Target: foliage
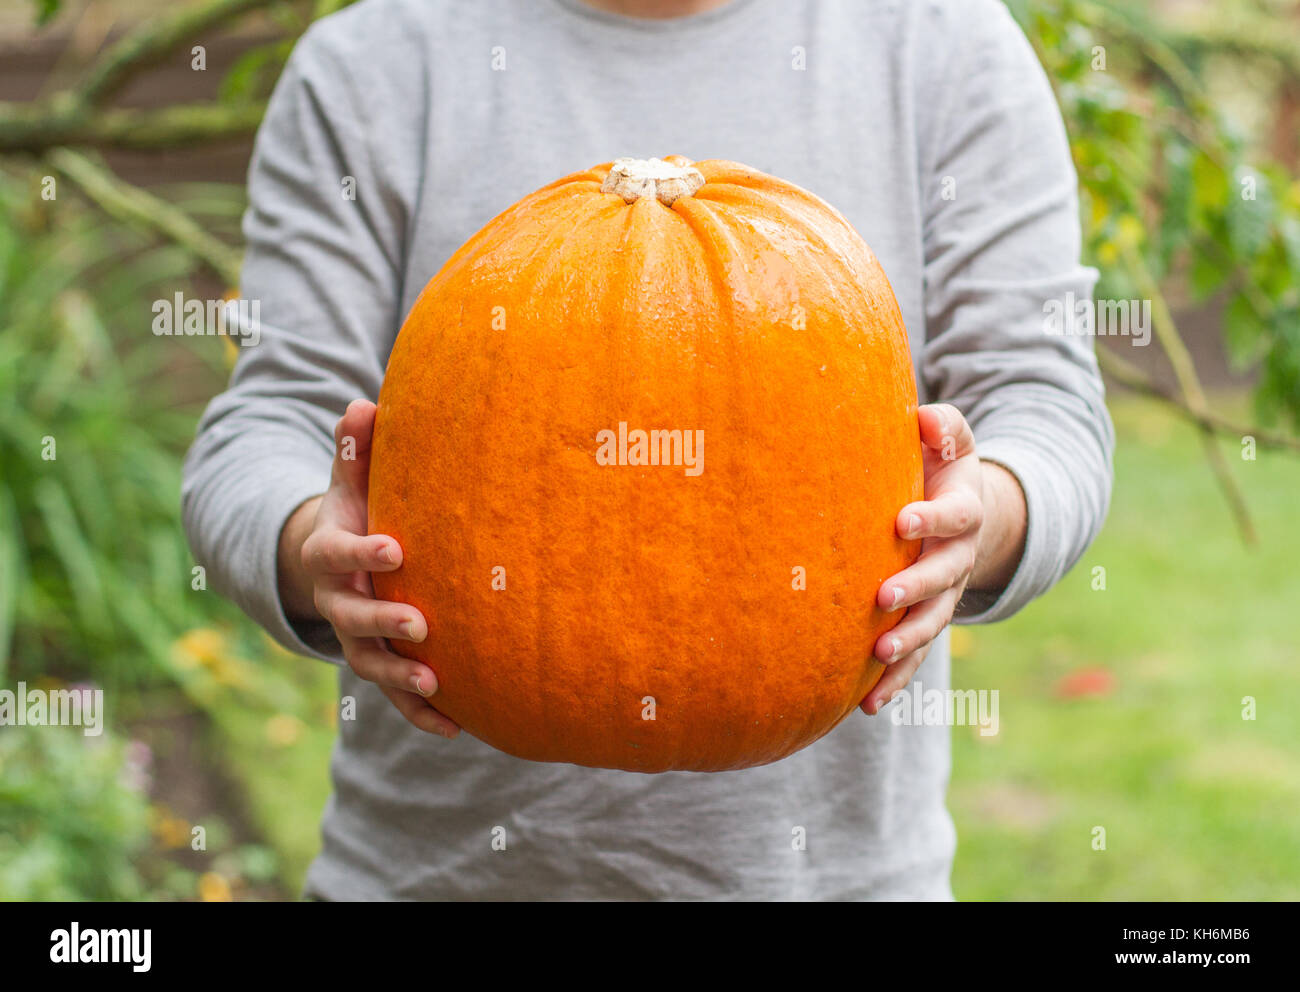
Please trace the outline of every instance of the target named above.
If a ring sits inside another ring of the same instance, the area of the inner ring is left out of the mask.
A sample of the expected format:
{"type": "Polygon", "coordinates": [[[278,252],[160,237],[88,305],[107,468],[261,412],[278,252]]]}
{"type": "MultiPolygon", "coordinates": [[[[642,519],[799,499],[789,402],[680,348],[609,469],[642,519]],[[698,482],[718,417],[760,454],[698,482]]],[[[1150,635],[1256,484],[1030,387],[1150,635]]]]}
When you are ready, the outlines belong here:
{"type": "Polygon", "coordinates": [[[32,0],[35,19],[38,26],[44,26],[53,20],[61,10],[61,0],[32,0]]]}
{"type": "Polygon", "coordinates": [[[83,736],[80,728],[26,727],[0,730],[0,901],[137,899],[145,889],[134,862],[148,841],[148,800],[138,786],[125,778],[130,765],[122,742],[107,733],[91,739],[83,736]]]}
{"type": "MultiPolygon", "coordinates": [[[[41,199],[39,170],[0,170],[0,651],[0,680],[91,679],[107,688],[112,728],[151,718],[169,695],[205,715],[215,737],[212,752],[258,798],[252,817],[284,857],[211,848],[219,871],[203,874],[172,863],[150,873],[137,864],[149,839],[123,818],[143,800],[113,788],[121,747],[53,729],[0,732],[0,836],[27,839],[48,819],[48,835],[18,855],[0,846],[0,897],[31,898],[218,897],[233,882],[265,876],[268,863],[295,887],[317,843],[313,827],[328,788],[322,759],[332,739],[333,670],[286,655],[213,591],[192,589],[192,561],[178,515],[180,466],[203,400],[220,386],[226,370],[222,340],[154,337],[150,329],[153,300],[200,295],[201,265],[191,253],[90,210],[69,190],[50,203],[41,199]],[[68,816],[82,816],[98,836],[93,845],[50,812],[63,795],[68,816]],[[104,862],[104,879],[89,881],[84,860],[104,862]],[[100,819],[79,812],[81,797],[103,808],[100,819]]],[[[161,191],[211,229],[232,237],[244,202],[237,188],[195,184],[161,191]]]]}
{"type": "Polygon", "coordinates": [[[1179,51],[1139,4],[1103,4],[1088,0],[1010,0],[1009,4],[1029,35],[1058,92],[1079,173],[1087,254],[1103,273],[1098,296],[1121,299],[1149,298],[1151,285],[1186,279],[1198,301],[1220,292],[1227,294],[1225,333],[1229,353],[1241,367],[1259,362],[1258,411],[1266,420],[1284,416],[1300,427],[1300,186],[1283,167],[1257,159],[1246,136],[1199,81],[1209,48],[1179,51]]]}
{"type": "Polygon", "coordinates": [[[175,634],[209,617],[212,605],[191,589],[192,560],[178,524],[179,461],[194,431],[194,397],[178,393],[185,379],[219,382],[197,357],[201,352],[150,334],[150,300],[168,296],[193,275],[198,265],[179,246],[158,245],[71,202],[57,201],[57,217],[20,177],[0,172],[0,517],[0,569],[7,580],[0,585],[0,673],[13,662],[13,677],[54,670],[67,677],[95,676],[101,683],[137,683],[168,663],[166,652],[175,634]]]}

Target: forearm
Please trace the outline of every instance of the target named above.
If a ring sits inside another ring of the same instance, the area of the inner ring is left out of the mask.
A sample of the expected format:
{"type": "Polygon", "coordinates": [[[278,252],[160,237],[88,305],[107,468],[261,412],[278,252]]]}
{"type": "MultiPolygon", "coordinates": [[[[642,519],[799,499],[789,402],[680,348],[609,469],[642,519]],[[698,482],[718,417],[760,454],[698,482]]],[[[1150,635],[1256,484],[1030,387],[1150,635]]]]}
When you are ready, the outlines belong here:
{"type": "Polygon", "coordinates": [[[321,620],[315,605],[312,579],[302,564],[302,547],[313,526],[322,497],[316,496],[300,504],[286,521],[279,536],[277,555],[277,580],[280,599],[286,615],[292,621],[321,620]]]}
{"type": "Polygon", "coordinates": [[[971,590],[997,592],[1006,587],[1015,573],[1023,555],[1027,528],[1027,509],[1025,497],[1019,482],[1013,474],[1001,465],[991,462],[981,462],[984,518],[979,535],[979,544],[975,564],[968,585],[971,590]]]}

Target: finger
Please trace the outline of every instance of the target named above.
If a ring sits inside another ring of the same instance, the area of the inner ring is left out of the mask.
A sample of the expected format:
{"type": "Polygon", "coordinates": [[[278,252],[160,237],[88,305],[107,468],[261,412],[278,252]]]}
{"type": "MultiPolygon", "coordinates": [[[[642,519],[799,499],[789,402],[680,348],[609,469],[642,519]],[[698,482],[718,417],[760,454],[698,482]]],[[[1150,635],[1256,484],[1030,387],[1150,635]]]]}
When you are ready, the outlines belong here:
{"type": "Polygon", "coordinates": [[[406,719],[418,729],[450,739],[457,737],[461,728],[453,721],[435,709],[423,699],[403,690],[380,685],[380,689],[406,719]]]}
{"type": "Polygon", "coordinates": [[[951,619],[960,594],[960,589],[950,589],[910,610],[904,620],[877,640],[874,655],[881,661],[891,665],[928,644],[939,635],[951,619]]]}
{"type": "Polygon", "coordinates": [[[878,605],[885,610],[891,612],[928,600],[965,581],[970,575],[975,563],[976,542],[965,537],[939,541],[924,549],[920,558],[911,566],[883,582],[877,597],[878,605]]]}
{"type": "Polygon", "coordinates": [[[383,534],[363,536],[335,527],[327,527],[313,531],[302,544],[302,566],[312,575],[343,575],[359,571],[372,572],[385,572],[395,570],[402,563],[402,549],[395,539],[383,534]]]}
{"type": "Polygon", "coordinates": [[[983,520],[983,504],[978,493],[964,486],[939,493],[930,499],[909,504],[900,511],[896,524],[899,535],[906,539],[933,537],[943,538],[959,536],[980,527],[983,520]]]}
{"type": "Polygon", "coordinates": [[[351,402],[334,428],[335,454],[332,470],[333,480],[347,487],[355,495],[364,497],[368,488],[369,458],[377,407],[368,400],[359,399],[351,402]]]}
{"type": "Polygon", "coordinates": [[[427,637],[428,629],[426,621],[418,610],[405,604],[377,600],[346,585],[337,586],[316,584],[315,604],[319,612],[334,628],[339,635],[358,638],[380,637],[419,643],[427,637]]]}
{"type": "Polygon", "coordinates": [[[905,658],[889,667],[881,678],[860,704],[860,708],[869,715],[876,715],[882,707],[888,703],[896,693],[908,685],[928,653],[928,645],[910,654],[905,658]]]}
{"type": "Polygon", "coordinates": [[[438,681],[433,670],[421,662],[403,657],[385,647],[380,640],[368,638],[355,638],[344,636],[339,638],[348,664],[359,677],[379,685],[414,693],[427,698],[437,693],[438,681]]]}
{"type": "Polygon", "coordinates": [[[965,418],[956,407],[946,403],[922,406],[918,410],[921,438],[925,446],[939,453],[944,460],[954,460],[975,453],[975,445],[973,433],[965,418]]]}

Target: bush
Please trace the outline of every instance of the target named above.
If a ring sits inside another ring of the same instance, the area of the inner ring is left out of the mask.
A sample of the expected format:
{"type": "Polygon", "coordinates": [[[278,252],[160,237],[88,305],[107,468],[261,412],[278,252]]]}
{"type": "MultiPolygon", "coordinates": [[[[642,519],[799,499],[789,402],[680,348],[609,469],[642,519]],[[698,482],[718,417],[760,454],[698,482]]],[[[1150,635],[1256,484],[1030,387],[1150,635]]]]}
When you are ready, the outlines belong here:
{"type": "Polygon", "coordinates": [[[8,727],[0,732],[0,901],[59,900],[120,900],[140,898],[146,890],[134,860],[148,843],[148,800],[131,758],[131,747],[109,733],[87,738],[80,728],[50,727],[8,727]]]}

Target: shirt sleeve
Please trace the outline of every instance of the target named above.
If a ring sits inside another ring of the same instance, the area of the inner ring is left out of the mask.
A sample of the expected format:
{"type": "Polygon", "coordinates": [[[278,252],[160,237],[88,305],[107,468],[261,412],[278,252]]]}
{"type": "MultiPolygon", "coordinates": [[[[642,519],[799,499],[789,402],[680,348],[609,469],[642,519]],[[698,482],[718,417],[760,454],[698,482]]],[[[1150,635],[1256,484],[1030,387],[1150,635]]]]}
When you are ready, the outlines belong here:
{"type": "Polygon", "coordinates": [[[1102,527],[1110,499],[1114,437],[1091,338],[1049,333],[1048,303],[1091,302],[1097,271],[1081,266],[1076,176],[1063,123],[1048,80],[1025,36],[1001,3],[982,0],[963,5],[962,24],[955,26],[947,72],[926,100],[935,108],[923,159],[926,344],[921,361],[922,386],[929,402],[947,401],[961,410],[972,426],[979,456],[1011,470],[1023,489],[1029,514],[1023,556],[1008,586],[996,593],[967,592],[958,608],[955,622],[980,623],[1006,619],[1053,585],[1077,561],[1102,527]]]}
{"type": "Polygon", "coordinates": [[[255,143],[248,183],[249,205],[242,224],[247,246],[241,277],[240,298],[260,311],[255,334],[245,337],[229,387],[208,405],[185,463],[182,490],[183,522],[193,551],[215,590],[229,597],[290,651],[341,662],[339,645],[327,623],[292,624],[286,616],[278,594],[276,557],[279,534],[287,518],[303,501],[326,490],[333,454],[333,426],[353,398],[376,398],[383,374],[382,361],[399,327],[401,210],[380,167],[371,158],[344,64],[319,42],[315,28],[298,43],[274,91],[255,143]]]}

